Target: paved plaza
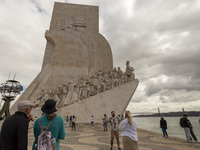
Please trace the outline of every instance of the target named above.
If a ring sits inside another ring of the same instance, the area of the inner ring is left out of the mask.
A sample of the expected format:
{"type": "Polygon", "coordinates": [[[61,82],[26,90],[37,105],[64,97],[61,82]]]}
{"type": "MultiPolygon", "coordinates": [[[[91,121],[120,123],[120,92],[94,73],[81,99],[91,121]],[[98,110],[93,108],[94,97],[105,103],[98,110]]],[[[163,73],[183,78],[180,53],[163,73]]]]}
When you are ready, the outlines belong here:
{"type": "MultiPolygon", "coordinates": [[[[103,131],[103,125],[101,124],[95,124],[94,128],[93,128],[88,124],[78,124],[77,127],[76,131],[71,131],[71,128],[66,128],[66,136],[65,140],[61,140],[61,150],[109,150],[110,148],[110,132],[103,131]]],[[[200,148],[200,143],[187,143],[185,139],[177,138],[175,137],[163,138],[161,134],[144,130],[140,129],[138,129],[139,143],[139,150],[199,150],[200,148]]],[[[33,128],[30,128],[28,137],[29,139],[29,148],[27,149],[31,150],[32,145],[34,138],[33,132],[33,128]]],[[[114,140],[114,146],[113,150],[117,150],[117,147],[116,140],[114,140]]],[[[123,150],[123,146],[121,142],[121,147],[123,150]]],[[[122,139],[120,136],[120,141],[122,141],[122,139]]]]}

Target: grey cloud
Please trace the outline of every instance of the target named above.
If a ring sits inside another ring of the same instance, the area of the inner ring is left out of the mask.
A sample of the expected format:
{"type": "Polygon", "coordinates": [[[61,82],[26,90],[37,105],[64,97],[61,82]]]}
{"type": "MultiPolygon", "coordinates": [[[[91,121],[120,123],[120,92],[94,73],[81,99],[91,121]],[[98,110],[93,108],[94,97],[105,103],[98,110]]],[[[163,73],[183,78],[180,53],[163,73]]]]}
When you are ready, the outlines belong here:
{"type": "Polygon", "coordinates": [[[198,91],[188,91],[190,92],[183,90],[176,91],[174,90],[163,90],[163,91],[159,93],[160,98],[161,102],[166,103],[181,103],[194,102],[199,101],[199,97],[200,95],[198,91]]]}
{"type": "Polygon", "coordinates": [[[146,87],[145,89],[146,95],[151,96],[149,95],[157,94],[162,91],[165,90],[176,90],[195,91],[199,91],[200,89],[200,80],[196,81],[195,79],[195,81],[190,78],[182,76],[166,77],[168,76],[164,77],[160,76],[160,77],[155,78],[147,82],[146,83],[146,87]],[[166,78],[168,79],[165,79],[166,78]]]}

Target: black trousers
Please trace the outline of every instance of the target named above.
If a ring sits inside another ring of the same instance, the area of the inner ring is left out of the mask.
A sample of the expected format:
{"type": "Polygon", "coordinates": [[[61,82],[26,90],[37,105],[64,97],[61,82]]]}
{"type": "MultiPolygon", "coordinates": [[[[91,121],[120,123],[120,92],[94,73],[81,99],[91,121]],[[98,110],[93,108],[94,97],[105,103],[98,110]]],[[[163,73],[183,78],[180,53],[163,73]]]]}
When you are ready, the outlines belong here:
{"type": "Polygon", "coordinates": [[[190,128],[190,133],[194,140],[197,141],[197,139],[194,133],[192,128],[190,128]]]}
{"type": "Polygon", "coordinates": [[[75,130],[75,122],[72,122],[72,131],[74,127],[75,130]]]}

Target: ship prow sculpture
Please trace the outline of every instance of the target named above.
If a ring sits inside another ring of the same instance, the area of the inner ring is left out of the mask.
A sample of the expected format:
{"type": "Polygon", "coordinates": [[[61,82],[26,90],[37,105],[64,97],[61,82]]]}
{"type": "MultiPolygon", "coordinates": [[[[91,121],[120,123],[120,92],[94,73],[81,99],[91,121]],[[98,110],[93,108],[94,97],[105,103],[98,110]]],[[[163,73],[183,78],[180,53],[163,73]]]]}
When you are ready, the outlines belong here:
{"type": "Polygon", "coordinates": [[[57,102],[56,106],[58,110],[58,114],[64,117],[74,115],[77,117],[77,122],[82,123],[88,123],[91,116],[95,116],[95,122],[101,123],[104,114],[110,115],[110,112],[114,110],[118,114],[122,114],[128,105],[137,87],[139,82],[135,77],[134,70],[129,61],[126,62],[126,69],[124,72],[119,68],[113,67],[113,63],[112,52],[109,44],[105,38],[99,33],[99,23],[98,7],[96,6],[80,5],[55,2],[50,28],[45,34],[47,42],[43,62],[42,70],[20,97],[17,102],[13,105],[12,110],[13,111],[17,110],[17,104],[22,100],[29,100],[35,103],[36,107],[32,111],[34,115],[42,116],[41,107],[47,99],[53,99],[57,102]]]}

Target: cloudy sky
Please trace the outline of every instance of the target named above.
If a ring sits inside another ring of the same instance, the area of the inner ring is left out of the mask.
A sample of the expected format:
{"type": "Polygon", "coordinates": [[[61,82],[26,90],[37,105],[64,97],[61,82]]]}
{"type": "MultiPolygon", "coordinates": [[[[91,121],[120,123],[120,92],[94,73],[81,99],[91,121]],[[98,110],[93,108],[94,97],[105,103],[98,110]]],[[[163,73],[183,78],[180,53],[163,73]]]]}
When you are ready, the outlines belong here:
{"type": "MultiPolygon", "coordinates": [[[[106,37],[110,44],[112,50],[114,62],[114,66],[120,66],[124,71],[126,60],[130,60],[131,65],[135,70],[136,77],[140,82],[138,87],[128,107],[133,113],[144,112],[157,112],[157,108],[160,107],[161,112],[177,111],[181,111],[183,107],[187,111],[191,110],[200,111],[200,31],[200,0],[107,0],[57,0],[57,2],[64,2],[99,6],[99,21],[100,33],[106,37]]],[[[32,81],[40,71],[43,59],[46,42],[44,35],[45,31],[49,29],[53,7],[55,0],[0,0],[0,71],[0,83],[5,82],[8,78],[9,72],[11,80],[16,72],[16,79],[26,88],[32,81]]]]}

